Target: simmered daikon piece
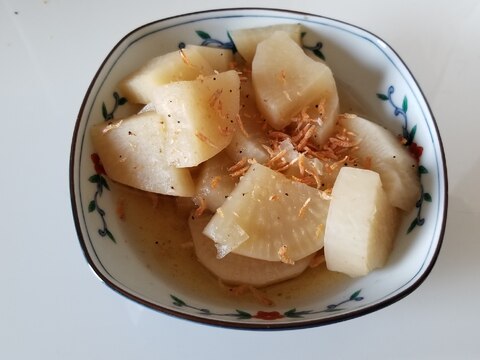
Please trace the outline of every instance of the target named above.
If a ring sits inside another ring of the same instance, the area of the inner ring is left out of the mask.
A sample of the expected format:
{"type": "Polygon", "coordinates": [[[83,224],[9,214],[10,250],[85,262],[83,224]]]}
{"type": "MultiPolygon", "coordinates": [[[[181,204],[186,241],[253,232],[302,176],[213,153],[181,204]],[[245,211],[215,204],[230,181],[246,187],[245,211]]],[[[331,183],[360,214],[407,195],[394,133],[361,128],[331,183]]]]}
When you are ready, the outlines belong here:
{"type": "Polygon", "coordinates": [[[196,52],[203,57],[213,70],[212,74],[216,72],[224,72],[232,69],[234,64],[234,58],[232,50],[215,47],[203,46],[187,44],[184,50],[187,57],[190,52],[196,52]]]}
{"type": "Polygon", "coordinates": [[[168,165],[166,158],[167,149],[165,137],[165,125],[162,117],[154,112],[146,112],[141,114],[132,116],[122,120],[103,122],[92,127],[91,132],[94,149],[97,153],[108,176],[113,180],[145,191],[178,196],[194,196],[195,187],[188,169],[181,169],[168,165]]]}
{"type": "Polygon", "coordinates": [[[392,248],[397,227],[398,218],[397,209],[391,205],[383,188],[379,174],[374,171],[347,167],[340,170],[333,189],[331,202],[326,224],[324,249],[327,269],[344,273],[352,277],[362,276],[377,268],[382,267],[387,260],[392,248]]]}
{"type": "Polygon", "coordinates": [[[199,261],[211,272],[225,283],[233,285],[251,285],[257,287],[263,287],[295,277],[301,274],[308,266],[311,262],[314,254],[308,256],[295,262],[295,264],[287,264],[280,261],[265,261],[231,253],[220,259],[217,258],[217,253],[214,242],[202,233],[204,228],[210,220],[211,215],[206,214],[199,217],[190,217],[189,222],[189,227],[194,243],[195,253],[199,261]]]}
{"type": "Polygon", "coordinates": [[[356,156],[365,162],[369,163],[369,167],[380,174],[383,186],[391,203],[395,206],[406,211],[413,209],[420,195],[420,179],[418,173],[418,164],[416,159],[410,154],[408,150],[395,135],[383,127],[373,122],[354,115],[340,117],[339,123],[349,131],[355,134],[356,140],[358,143],[358,150],[355,151],[356,156]]]}
{"type": "Polygon", "coordinates": [[[301,44],[301,38],[302,28],[300,24],[278,24],[274,25],[262,27],[233,30],[229,30],[229,35],[234,43],[236,48],[239,53],[245,60],[249,64],[251,64],[254,57],[257,46],[260,42],[266,39],[276,31],[283,31],[287,33],[293,41],[299,45],[301,44]]]}
{"type": "Polygon", "coordinates": [[[202,55],[198,47],[189,47],[189,48],[178,50],[153,58],[140,68],[129,75],[119,83],[119,88],[122,95],[128,99],[130,103],[149,104],[153,99],[153,91],[157,86],[176,81],[187,80],[194,80],[200,75],[209,75],[214,73],[212,66],[202,55]]]}
{"type": "Polygon", "coordinates": [[[204,234],[215,241],[219,258],[231,252],[254,258],[271,261],[295,262],[317,251],[323,247],[323,240],[324,230],[329,204],[328,198],[323,192],[299,182],[290,180],[286,176],[258,163],[250,166],[246,174],[241,177],[237,185],[228,198],[218,210],[204,230],[204,234]]]}
{"type": "Polygon", "coordinates": [[[160,114],[165,121],[165,136],[168,149],[166,157],[169,164],[178,167],[193,167],[214,156],[226,147],[231,141],[233,135],[235,122],[239,112],[239,93],[240,81],[236,70],[229,71],[190,81],[175,82],[157,87],[154,93],[154,104],[156,112],[160,114]]]}
{"type": "MultiPolygon", "coordinates": [[[[336,111],[328,112],[324,110],[327,103],[331,109],[338,107],[338,97],[334,78],[332,72],[325,64],[311,59],[285,32],[278,31],[259,44],[252,65],[252,73],[253,85],[255,90],[257,107],[273,128],[279,130],[284,128],[294,121],[295,117],[301,116],[302,111],[307,113],[308,117],[318,124],[316,136],[325,139],[333,133],[336,111]],[[329,117],[324,116],[328,113],[329,117]]],[[[321,139],[317,142],[321,145],[321,139]]]]}

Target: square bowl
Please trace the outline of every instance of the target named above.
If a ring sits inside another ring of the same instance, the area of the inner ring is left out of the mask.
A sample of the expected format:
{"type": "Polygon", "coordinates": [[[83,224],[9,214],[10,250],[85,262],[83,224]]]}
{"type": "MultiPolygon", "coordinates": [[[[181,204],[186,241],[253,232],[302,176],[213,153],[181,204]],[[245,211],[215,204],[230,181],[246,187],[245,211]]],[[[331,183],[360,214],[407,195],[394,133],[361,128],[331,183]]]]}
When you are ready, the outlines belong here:
{"type": "Polygon", "coordinates": [[[427,102],[412,74],[394,50],[372,33],[343,22],[315,15],[286,10],[242,8],[206,11],[182,15],[156,21],[137,28],[121,39],[104,60],[89,86],[79,112],[73,136],[70,159],[70,185],[73,214],[80,243],[88,263],[98,277],[115,291],[150,308],[182,318],[213,325],[247,329],[287,329],[323,325],[353,318],[376,311],[403,298],[417,288],[429,274],[439,253],[445,229],[448,191],[445,157],[437,125],[427,102]],[[410,148],[419,158],[419,170],[422,190],[415,209],[404,215],[393,251],[386,266],[363,277],[353,279],[329,274],[324,270],[302,275],[302,280],[292,280],[272,287],[266,291],[274,300],[274,306],[261,305],[247,296],[238,297],[219,287],[209,273],[198,264],[192,254],[187,255],[188,263],[175,260],[155,247],[160,242],[171,244],[177,237],[187,241],[189,234],[174,212],[154,213],[138,216],[135,209],[129,209],[140,232],[133,236],[119,212],[119,204],[123,204],[112,189],[115,185],[102,172],[92,146],[88,131],[92,125],[121,114],[129,105],[116,88],[118,81],[151,58],[177,49],[185,44],[231,47],[230,30],[279,24],[301,23],[305,32],[302,38],[303,47],[325,60],[334,73],[341,99],[350,99],[351,110],[358,110],[394,133],[410,136],[410,148]],[[146,217],[155,218],[156,227],[145,229],[141,220],[146,217]]]}

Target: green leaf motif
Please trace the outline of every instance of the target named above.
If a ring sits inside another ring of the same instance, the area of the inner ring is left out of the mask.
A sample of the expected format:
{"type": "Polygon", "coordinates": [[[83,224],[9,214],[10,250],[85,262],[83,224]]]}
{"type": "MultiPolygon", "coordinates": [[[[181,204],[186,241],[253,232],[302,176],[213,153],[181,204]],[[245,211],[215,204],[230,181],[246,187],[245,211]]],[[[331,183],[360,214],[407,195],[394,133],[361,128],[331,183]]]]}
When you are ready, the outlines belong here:
{"type": "Polygon", "coordinates": [[[301,33],[301,39],[303,39],[305,37],[306,33],[307,32],[303,31],[301,33]]]}
{"type": "Polygon", "coordinates": [[[108,111],[104,102],[102,102],[102,114],[104,119],[107,120],[108,116],[109,116],[108,111]]]}
{"type": "Polygon", "coordinates": [[[94,211],[95,211],[96,207],[96,204],[94,200],[91,200],[88,206],[88,212],[90,213],[94,211]]]}
{"type": "Polygon", "coordinates": [[[417,125],[414,125],[410,131],[407,139],[407,144],[411,144],[413,141],[416,133],[417,127],[417,125]]]}
{"type": "Polygon", "coordinates": [[[419,174],[427,174],[428,172],[427,168],[422,165],[420,165],[418,169],[419,174]]]}
{"type": "Polygon", "coordinates": [[[235,309],[235,312],[219,313],[210,311],[209,309],[196,307],[189,304],[177,297],[171,294],[170,297],[173,301],[173,305],[180,307],[183,307],[200,312],[202,314],[212,316],[222,316],[233,317],[239,320],[246,320],[254,318],[265,320],[272,320],[284,318],[302,318],[309,315],[330,312],[334,312],[343,310],[345,309],[339,305],[342,305],[352,301],[362,301],[364,298],[360,294],[361,290],[357,290],[348,298],[336,304],[327,305],[323,310],[302,310],[298,311],[297,308],[293,308],[281,314],[277,311],[269,312],[257,311],[257,313],[253,315],[245,310],[235,309]],[[271,314],[273,318],[269,316],[271,314]]]}
{"type": "Polygon", "coordinates": [[[100,180],[101,176],[97,174],[90,176],[88,180],[90,181],[88,182],[94,183],[98,183],[100,180]]]}
{"type": "Polygon", "coordinates": [[[181,306],[186,306],[186,303],[184,301],[173,295],[170,295],[171,299],[172,297],[173,303],[176,306],[183,307],[181,306]]]}
{"type": "Polygon", "coordinates": [[[325,61],[326,59],[324,55],[320,50],[316,49],[313,51],[316,56],[325,61]]]}
{"type": "Polygon", "coordinates": [[[290,318],[302,318],[307,315],[311,314],[312,312],[311,310],[299,311],[298,312],[296,308],[294,308],[284,313],[284,316],[290,318]]]}
{"type": "Polygon", "coordinates": [[[112,233],[107,229],[104,231],[106,231],[106,235],[115,243],[116,243],[116,241],[112,233]]]}
{"type": "Polygon", "coordinates": [[[406,96],[405,96],[403,100],[402,107],[403,111],[406,113],[408,109],[408,100],[406,96]]]}
{"type": "Polygon", "coordinates": [[[407,230],[407,234],[411,232],[418,224],[418,218],[415,218],[412,222],[407,230]]]}
{"type": "Polygon", "coordinates": [[[110,190],[109,186],[106,180],[103,176],[100,176],[100,182],[102,186],[103,187],[104,187],[108,190],[110,190]]]}
{"type": "MultiPolygon", "coordinates": [[[[404,96],[400,107],[393,101],[391,96],[395,91],[395,87],[391,85],[387,89],[387,94],[381,93],[376,94],[377,98],[383,101],[387,101],[392,105],[394,116],[401,116],[403,119],[402,132],[402,136],[405,140],[404,145],[411,151],[413,155],[418,161],[423,152],[423,147],[414,142],[415,136],[417,131],[417,127],[416,123],[410,130],[409,127],[407,113],[409,107],[409,103],[407,95],[404,96]]],[[[410,224],[406,232],[408,235],[416,226],[423,226],[425,219],[421,217],[421,213],[423,202],[426,201],[431,202],[432,200],[430,193],[424,193],[423,184],[421,184],[421,195],[416,202],[417,214],[416,216],[410,224]]],[[[418,167],[418,174],[420,179],[422,174],[427,174],[429,170],[420,164],[418,167]]],[[[364,298],[362,296],[358,296],[356,300],[359,301],[364,298]]]]}
{"type": "Polygon", "coordinates": [[[292,308],[284,313],[284,316],[291,318],[301,318],[302,316],[297,312],[296,308],[292,308]]]}
{"type": "Polygon", "coordinates": [[[355,292],[350,296],[350,300],[354,300],[357,299],[357,298],[359,295],[361,291],[361,290],[362,289],[358,290],[355,292]]]}
{"type": "Polygon", "coordinates": [[[118,100],[118,105],[121,105],[119,106],[126,104],[128,100],[126,100],[128,99],[124,97],[120,97],[118,100]]]}
{"type": "Polygon", "coordinates": [[[211,36],[207,33],[203,31],[199,30],[197,30],[196,33],[201,39],[206,40],[211,38],[211,36]]]}
{"type": "Polygon", "coordinates": [[[248,319],[252,318],[251,314],[250,314],[247,312],[240,310],[236,309],[236,314],[237,312],[236,316],[240,319],[248,319]]]}

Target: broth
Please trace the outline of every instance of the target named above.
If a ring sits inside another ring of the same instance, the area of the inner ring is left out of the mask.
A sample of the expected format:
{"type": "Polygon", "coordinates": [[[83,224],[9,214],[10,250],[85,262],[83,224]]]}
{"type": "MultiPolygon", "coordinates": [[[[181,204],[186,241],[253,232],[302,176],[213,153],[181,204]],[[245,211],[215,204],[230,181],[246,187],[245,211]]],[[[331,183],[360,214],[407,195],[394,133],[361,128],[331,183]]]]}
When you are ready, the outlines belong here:
{"type": "MultiPolygon", "coordinates": [[[[235,300],[235,306],[259,306],[258,300],[254,298],[252,294],[233,295],[227,286],[221,284],[196,258],[191,237],[188,226],[188,217],[193,205],[191,199],[184,198],[179,201],[173,197],[146,193],[112,182],[111,186],[112,194],[117,205],[121,210],[119,214],[123,220],[120,224],[127,244],[150,272],[157,278],[182,292],[209,301],[215,299],[222,302],[235,300]]],[[[300,303],[309,298],[323,296],[337,288],[347,286],[350,280],[347,276],[327,270],[324,264],[314,268],[309,268],[298,277],[276,284],[261,289],[268,299],[272,300],[274,304],[279,306],[300,303]]]]}

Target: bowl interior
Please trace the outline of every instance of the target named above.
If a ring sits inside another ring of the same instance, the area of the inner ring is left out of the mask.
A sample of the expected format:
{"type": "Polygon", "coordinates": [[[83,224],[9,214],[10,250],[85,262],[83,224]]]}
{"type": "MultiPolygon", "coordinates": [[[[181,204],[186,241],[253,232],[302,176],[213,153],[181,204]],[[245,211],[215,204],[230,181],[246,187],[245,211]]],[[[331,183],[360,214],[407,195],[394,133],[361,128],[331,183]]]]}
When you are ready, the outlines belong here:
{"type": "Polygon", "coordinates": [[[218,325],[258,328],[285,328],[324,324],[365,314],[388,305],[413,291],[427,276],[438,254],[445,226],[447,185],[444,155],[436,124],[424,96],[406,66],[391,48],[371,33],[345,23],[313,15],[279,10],[255,9],[228,9],[179,16],[148,24],[126,35],[108,55],[92,82],[80,110],[73,139],[71,158],[71,197],[77,231],[88,262],[99,277],[115,290],[149,307],[182,317],[218,325]],[[132,239],[132,229],[118,215],[118,207],[125,197],[136,198],[138,194],[131,192],[118,197],[114,184],[96,170],[88,128],[112,114],[117,117],[130,109],[115,88],[120,79],[153,57],[177,49],[180,43],[229,45],[228,30],[269,25],[279,23],[302,23],[305,30],[302,44],[325,58],[336,78],[343,110],[358,113],[383,125],[396,134],[402,134],[404,128],[417,146],[423,149],[420,159],[420,170],[423,192],[416,209],[404,216],[393,253],[385,267],[359,279],[351,279],[322,272],[306,275],[303,279],[273,287],[268,294],[274,298],[275,306],[264,306],[248,297],[227,295],[191,255],[170,264],[175,270],[165,271],[163,262],[158,260],[154,244],[145,239],[153,233],[161,241],[177,238],[188,240],[189,235],[178,219],[178,213],[167,205],[145,214],[140,206],[152,206],[139,200],[139,209],[128,209],[136,227],[147,227],[139,238],[132,239]],[[156,227],[149,228],[144,218],[155,219],[156,227]]]}

